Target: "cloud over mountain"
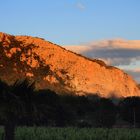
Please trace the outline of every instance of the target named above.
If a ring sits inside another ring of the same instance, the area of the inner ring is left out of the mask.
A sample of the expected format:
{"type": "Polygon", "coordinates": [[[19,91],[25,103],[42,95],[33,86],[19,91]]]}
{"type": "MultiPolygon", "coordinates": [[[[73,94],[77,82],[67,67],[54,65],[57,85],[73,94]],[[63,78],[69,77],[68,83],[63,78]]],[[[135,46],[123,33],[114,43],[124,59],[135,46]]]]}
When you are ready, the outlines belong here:
{"type": "MultiPolygon", "coordinates": [[[[109,40],[95,41],[83,44],[84,45],[74,46],[63,46],[66,48],[73,51],[81,54],[90,58],[94,58],[103,60],[106,63],[110,65],[117,66],[121,66],[121,69],[123,66],[127,66],[131,67],[131,64],[136,62],[140,62],[140,40],[127,40],[119,39],[115,39],[113,40],[109,40]]],[[[140,82],[140,72],[138,71],[133,70],[129,70],[125,69],[125,71],[129,73],[133,76],[135,77],[136,81],[140,82]]]]}
{"type": "Polygon", "coordinates": [[[122,65],[128,65],[133,62],[136,61],[140,61],[140,40],[127,40],[118,39],[114,40],[108,40],[98,41],[87,43],[83,45],[79,46],[63,46],[66,47],[68,49],[69,49],[78,53],[80,53],[88,57],[92,58],[96,58],[104,60],[107,63],[111,65],[117,66],[122,65]]]}

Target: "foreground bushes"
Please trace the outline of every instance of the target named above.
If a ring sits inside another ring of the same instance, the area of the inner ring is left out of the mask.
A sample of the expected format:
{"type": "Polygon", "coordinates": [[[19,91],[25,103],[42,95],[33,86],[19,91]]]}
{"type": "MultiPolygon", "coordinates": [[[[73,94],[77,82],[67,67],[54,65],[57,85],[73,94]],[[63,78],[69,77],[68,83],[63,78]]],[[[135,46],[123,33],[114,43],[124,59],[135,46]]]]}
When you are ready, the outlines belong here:
{"type": "MultiPolygon", "coordinates": [[[[19,81],[10,86],[0,80],[0,121],[1,125],[7,126],[12,125],[14,129],[17,126],[32,126],[34,125],[39,126],[62,127],[101,127],[110,128],[120,121],[126,121],[128,127],[140,127],[140,97],[129,97],[122,99],[113,98],[113,99],[102,98],[95,95],[83,96],[66,95],[56,94],[55,92],[48,89],[44,90],[40,90],[36,91],[34,88],[34,83],[30,83],[26,78],[25,80],[19,81]]],[[[119,124],[120,127],[123,127],[124,124],[119,124]]]]}

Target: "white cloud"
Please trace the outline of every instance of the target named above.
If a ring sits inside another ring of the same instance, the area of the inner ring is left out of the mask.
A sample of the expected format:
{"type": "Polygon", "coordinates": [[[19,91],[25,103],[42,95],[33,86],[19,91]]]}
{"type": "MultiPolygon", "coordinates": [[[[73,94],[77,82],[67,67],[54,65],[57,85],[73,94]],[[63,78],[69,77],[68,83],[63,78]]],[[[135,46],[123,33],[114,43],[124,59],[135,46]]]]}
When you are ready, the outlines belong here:
{"type": "Polygon", "coordinates": [[[78,9],[83,10],[86,8],[85,5],[80,2],[78,3],[76,4],[78,5],[76,5],[78,9]]]}
{"type": "Polygon", "coordinates": [[[67,49],[75,52],[81,54],[91,49],[89,46],[83,45],[78,45],[80,46],[76,45],[78,46],[73,45],[75,46],[69,45],[67,45],[62,47],[65,47],[67,49]]]}
{"type": "Polygon", "coordinates": [[[103,60],[109,64],[112,65],[116,66],[123,65],[127,65],[131,64],[131,63],[136,61],[140,61],[140,40],[127,40],[118,39],[114,40],[109,40],[97,41],[86,43],[85,45],[79,46],[63,46],[75,52],[79,53],[83,55],[91,58],[95,58],[97,59],[99,58],[103,60]]]}
{"type": "Polygon", "coordinates": [[[132,71],[134,72],[139,72],[140,74],[140,68],[137,68],[132,71]]]}

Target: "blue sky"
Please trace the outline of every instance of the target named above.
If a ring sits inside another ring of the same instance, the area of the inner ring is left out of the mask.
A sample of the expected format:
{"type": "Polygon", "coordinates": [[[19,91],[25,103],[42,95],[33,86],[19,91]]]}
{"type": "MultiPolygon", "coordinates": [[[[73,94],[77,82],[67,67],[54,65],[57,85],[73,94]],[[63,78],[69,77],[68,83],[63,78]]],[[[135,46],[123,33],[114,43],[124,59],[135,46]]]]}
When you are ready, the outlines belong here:
{"type": "Polygon", "coordinates": [[[74,45],[93,40],[97,40],[114,38],[135,39],[139,39],[140,33],[140,27],[139,29],[140,21],[140,0],[0,0],[0,16],[1,20],[0,25],[0,30],[12,34],[19,34],[28,35],[39,36],[56,43],[61,45],[76,44],[74,45]]]}
{"type": "Polygon", "coordinates": [[[135,42],[135,44],[133,47],[133,42],[127,40],[140,40],[140,0],[0,0],[0,31],[16,35],[26,35],[37,36],[45,39],[60,45],[66,46],[69,45],[74,47],[73,51],[77,50],[76,45],[80,48],[84,47],[85,52],[79,48],[79,53],[88,56],[95,58],[95,56],[111,63],[111,64],[124,69],[136,78],[136,80],[140,82],[140,56],[138,52],[140,52],[140,41],[135,42]],[[118,42],[121,42],[116,50],[116,46],[109,44],[110,40],[112,40],[114,44],[118,44],[118,42]],[[111,46],[102,46],[103,43],[111,46]],[[107,52],[105,56],[103,52],[107,52]],[[105,49],[101,48],[105,47],[105,49]],[[94,50],[96,50],[96,54],[94,50]]]}

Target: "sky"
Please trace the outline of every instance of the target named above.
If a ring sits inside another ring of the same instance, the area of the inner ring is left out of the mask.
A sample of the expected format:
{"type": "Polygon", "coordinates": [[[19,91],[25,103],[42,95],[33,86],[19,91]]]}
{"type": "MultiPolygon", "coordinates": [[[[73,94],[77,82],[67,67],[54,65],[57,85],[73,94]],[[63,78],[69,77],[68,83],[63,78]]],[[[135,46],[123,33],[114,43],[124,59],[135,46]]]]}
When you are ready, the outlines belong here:
{"type": "Polygon", "coordinates": [[[136,81],[140,82],[140,17],[140,0],[0,0],[0,31],[16,35],[24,35],[37,36],[63,46],[69,49],[82,54],[88,57],[93,58],[99,58],[103,60],[107,63],[118,67],[133,75],[136,81]]]}

